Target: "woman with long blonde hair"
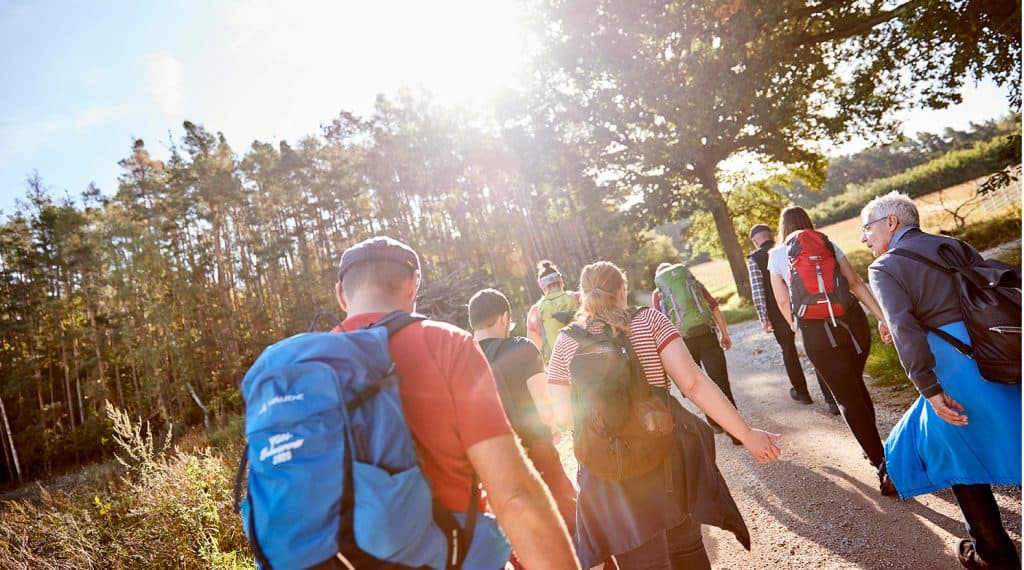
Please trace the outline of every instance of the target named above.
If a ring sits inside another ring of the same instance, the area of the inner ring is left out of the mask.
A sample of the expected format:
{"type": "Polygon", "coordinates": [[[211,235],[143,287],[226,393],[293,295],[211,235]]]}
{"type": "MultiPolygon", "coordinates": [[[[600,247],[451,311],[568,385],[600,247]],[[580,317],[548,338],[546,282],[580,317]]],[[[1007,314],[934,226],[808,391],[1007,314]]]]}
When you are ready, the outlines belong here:
{"type": "MultiPolygon", "coordinates": [[[[657,469],[630,479],[610,480],[599,478],[582,464],[578,474],[577,530],[574,539],[583,568],[590,567],[614,556],[620,568],[711,568],[701,537],[700,523],[712,524],[733,532],[739,541],[749,548],[749,533],[714,462],[714,439],[710,427],[684,409],[669,393],[670,379],[691,401],[738,440],[757,461],[765,464],[778,458],[777,435],[750,428],[716,385],[695,364],[674,325],[663,314],[652,310],[628,311],[625,274],[613,263],[602,261],[585,266],[580,277],[582,300],[576,324],[594,334],[610,328],[617,337],[625,336],[651,390],[666,402],[675,426],[666,469],[657,469]]],[[[572,393],[573,377],[569,367],[580,345],[564,329],[555,341],[547,375],[560,422],[570,425],[573,420],[572,393]]]]}

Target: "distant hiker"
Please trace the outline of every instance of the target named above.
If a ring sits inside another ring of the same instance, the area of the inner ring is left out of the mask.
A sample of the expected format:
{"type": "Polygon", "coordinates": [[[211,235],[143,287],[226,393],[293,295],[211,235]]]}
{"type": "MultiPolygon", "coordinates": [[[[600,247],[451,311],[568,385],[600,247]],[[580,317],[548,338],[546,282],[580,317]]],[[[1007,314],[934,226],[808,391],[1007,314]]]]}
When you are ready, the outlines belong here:
{"type": "MultiPolygon", "coordinates": [[[[728,350],[732,345],[725,320],[718,303],[708,292],[705,286],[682,264],[661,263],[657,268],[655,278],[656,289],[652,295],[652,307],[669,317],[679,332],[693,360],[702,367],[735,408],[735,400],[732,393],[724,350],[728,350]]],[[[722,428],[711,418],[706,419],[716,433],[723,433],[722,428]]],[[[736,437],[730,436],[735,445],[742,444],[736,437]]]]}
{"type": "Polygon", "coordinates": [[[541,351],[546,363],[550,357],[554,340],[561,329],[573,320],[580,303],[578,292],[565,290],[565,279],[557,267],[550,260],[541,260],[537,266],[537,283],[544,295],[528,310],[527,321],[527,336],[541,351]]]}
{"type": "MultiPolygon", "coordinates": [[[[813,401],[808,391],[806,379],[800,361],[794,333],[787,318],[781,313],[776,302],[768,269],[769,251],[776,245],[770,226],[758,224],[750,228],[749,237],[756,249],[748,255],[748,269],[755,307],[764,332],[773,334],[782,350],[784,364],[791,386],[789,393],[792,399],[810,405],[813,401]]],[[[819,386],[831,413],[836,416],[840,413],[835,401],[820,374],[816,374],[819,386]]]]}
{"type": "Polygon", "coordinates": [[[879,331],[883,342],[890,343],[891,339],[884,316],[872,293],[853,269],[843,252],[822,233],[816,231],[806,211],[793,205],[781,212],[778,235],[785,236],[785,242],[770,251],[768,265],[776,301],[783,315],[790,316],[793,329],[802,335],[804,348],[809,358],[835,398],[843,416],[859,444],[876,470],[881,495],[893,495],[895,491],[887,474],[873,403],[863,380],[863,373],[871,344],[870,326],[862,309],[853,297],[860,300],[877,317],[879,331]]]}
{"type": "MultiPolygon", "coordinates": [[[[474,336],[491,365],[504,408],[511,424],[529,458],[546,484],[571,535],[575,531],[576,515],[576,492],[561,463],[559,454],[552,437],[558,433],[550,399],[542,354],[530,341],[523,337],[511,337],[511,307],[506,297],[496,289],[483,289],[474,294],[468,304],[469,320],[474,336]]],[[[516,558],[512,561],[516,567],[522,567],[516,558]]]]}
{"type": "MultiPolygon", "coordinates": [[[[390,339],[389,344],[398,375],[402,405],[434,499],[451,512],[464,513],[470,510],[469,499],[476,473],[486,492],[486,505],[497,517],[501,530],[491,516],[479,517],[464,567],[468,568],[501,568],[509,558],[509,551],[502,530],[526,566],[572,568],[577,565],[565,527],[557,514],[545,486],[519,450],[501,404],[488,363],[471,336],[451,325],[424,319],[405,327],[390,339]]],[[[338,330],[353,331],[369,325],[393,311],[413,312],[420,279],[419,256],[407,245],[386,237],[375,237],[356,244],[342,253],[337,290],[338,303],[347,316],[338,330]]]]}
{"type": "Polygon", "coordinates": [[[754,458],[764,464],[780,457],[775,435],[750,428],[714,383],[696,366],[673,323],[656,310],[627,308],[626,277],[613,263],[597,262],[584,267],[581,274],[582,305],[579,320],[558,335],[547,373],[558,416],[574,418],[574,452],[579,460],[576,547],[584,568],[590,567],[614,555],[619,568],[710,568],[699,524],[712,524],[732,532],[749,549],[749,532],[714,462],[714,441],[712,431],[669,394],[669,375],[685,396],[737,438],[754,458]]]}
{"type": "Polygon", "coordinates": [[[1003,526],[990,484],[1021,485],[1022,471],[1020,343],[1021,270],[998,262],[984,261],[974,248],[958,240],[921,231],[917,207],[908,196],[893,191],[868,203],[862,211],[862,240],[877,258],[869,267],[869,279],[889,323],[900,361],[921,395],[892,430],[884,446],[890,476],[902,500],[951,487],[962,512],[970,538],[959,541],[958,559],[966,568],[1021,568],[1016,548],[1003,526]],[[985,351],[1001,346],[1008,352],[992,360],[985,351]],[[974,307],[965,306],[962,295],[966,287],[974,307]]]}

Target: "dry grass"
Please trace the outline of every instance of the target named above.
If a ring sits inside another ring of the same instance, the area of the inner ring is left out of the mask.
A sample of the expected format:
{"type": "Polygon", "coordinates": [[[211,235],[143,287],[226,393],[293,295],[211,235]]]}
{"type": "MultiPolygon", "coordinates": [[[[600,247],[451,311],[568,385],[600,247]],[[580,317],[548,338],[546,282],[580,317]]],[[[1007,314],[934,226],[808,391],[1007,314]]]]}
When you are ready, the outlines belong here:
{"type": "Polygon", "coordinates": [[[40,487],[40,500],[5,501],[0,509],[0,568],[227,568],[254,568],[238,519],[232,512],[230,491],[233,484],[233,469],[208,449],[185,452],[154,442],[151,432],[131,423],[126,414],[111,408],[108,412],[120,450],[118,456],[124,468],[120,476],[105,481],[79,485],[69,491],[51,491],[40,487]]]}

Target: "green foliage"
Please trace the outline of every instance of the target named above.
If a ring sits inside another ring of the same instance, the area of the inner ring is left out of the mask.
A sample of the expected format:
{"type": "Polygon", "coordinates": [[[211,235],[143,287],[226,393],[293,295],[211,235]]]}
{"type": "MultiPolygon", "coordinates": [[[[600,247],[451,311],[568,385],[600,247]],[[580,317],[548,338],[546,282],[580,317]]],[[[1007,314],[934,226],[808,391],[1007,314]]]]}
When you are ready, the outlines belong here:
{"type": "Polygon", "coordinates": [[[887,178],[929,161],[940,158],[950,151],[967,149],[979,142],[986,142],[1000,135],[1018,132],[1020,128],[1020,114],[1012,113],[998,120],[991,120],[978,124],[972,123],[968,129],[962,131],[947,126],[940,134],[922,132],[911,138],[900,138],[894,143],[871,147],[850,155],[830,158],[826,174],[826,181],[818,192],[805,184],[794,184],[784,192],[795,204],[808,209],[831,197],[842,194],[852,185],[863,185],[873,180],[887,178]]]}
{"type": "MultiPolygon", "coordinates": [[[[784,180],[781,176],[744,185],[726,195],[726,202],[733,217],[733,223],[745,236],[748,229],[757,224],[766,224],[773,228],[777,225],[780,213],[788,201],[779,191],[784,180]]],[[[685,231],[685,236],[693,254],[707,253],[716,258],[725,257],[713,217],[705,212],[698,212],[691,217],[691,224],[685,231]]]]}
{"type": "Polygon", "coordinates": [[[1021,267],[1022,262],[1021,255],[1021,247],[1019,246],[1010,249],[995,257],[1000,261],[1014,266],[1021,267]]]}
{"type": "Polygon", "coordinates": [[[872,331],[872,341],[869,355],[865,367],[865,372],[873,378],[875,385],[890,387],[912,388],[912,384],[905,372],[899,359],[895,346],[891,344],[887,345],[882,343],[877,329],[877,320],[869,313],[868,318],[872,331]]]}
{"type": "Polygon", "coordinates": [[[639,236],[639,246],[634,255],[629,257],[630,263],[624,268],[628,277],[630,290],[637,290],[650,291],[654,289],[654,275],[658,265],[663,262],[674,263],[679,261],[679,253],[673,245],[671,239],[665,236],[646,229],[639,236]]]}
{"type": "Polygon", "coordinates": [[[1002,135],[985,142],[980,142],[968,149],[948,152],[941,157],[892,176],[872,181],[866,184],[850,186],[845,193],[828,199],[808,211],[816,225],[826,225],[859,215],[861,209],[873,198],[895,190],[916,197],[958,184],[992,173],[1020,160],[1021,138],[1019,132],[1015,134],[1002,135]]]}

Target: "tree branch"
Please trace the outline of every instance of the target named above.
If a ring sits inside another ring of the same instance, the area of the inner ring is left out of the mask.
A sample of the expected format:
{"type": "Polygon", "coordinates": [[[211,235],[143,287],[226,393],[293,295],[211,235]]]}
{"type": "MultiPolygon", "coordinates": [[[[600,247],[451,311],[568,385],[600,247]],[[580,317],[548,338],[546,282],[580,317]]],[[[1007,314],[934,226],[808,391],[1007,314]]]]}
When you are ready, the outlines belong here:
{"type": "Polygon", "coordinates": [[[799,37],[794,44],[799,46],[812,45],[845,39],[859,35],[870,30],[876,26],[896,18],[907,12],[925,4],[927,0],[912,0],[888,11],[884,11],[866,17],[848,26],[838,28],[826,33],[799,37]]]}

